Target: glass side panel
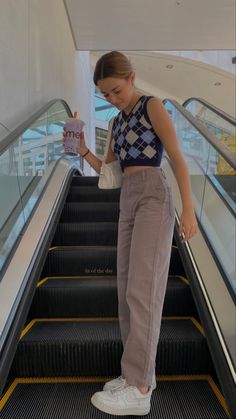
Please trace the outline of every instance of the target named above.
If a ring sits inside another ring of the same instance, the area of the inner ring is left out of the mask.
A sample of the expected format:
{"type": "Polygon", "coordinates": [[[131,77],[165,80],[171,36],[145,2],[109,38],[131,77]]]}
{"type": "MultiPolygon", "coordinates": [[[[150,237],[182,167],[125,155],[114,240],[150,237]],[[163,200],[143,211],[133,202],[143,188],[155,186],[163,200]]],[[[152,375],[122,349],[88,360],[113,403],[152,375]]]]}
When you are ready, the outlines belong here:
{"type": "Polygon", "coordinates": [[[45,185],[45,180],[55,164],[55,162],[63,156],[64,152],[62,140],[62,134],[65,121],[68,116],[67,112],[62,102],[58,101],[46,112],[42,115],[26,130],[16,140],[7,151],[0,156],[0,189],[1,199],[0,232],[0,271],[15,243],[39,199],[41,193],[45,185]]]}
{"type": "Polygon", "coordinates": [[[184,117],[168,100],[165,105],[173,120],[185,159],[187,163],[190,175],[195,210],[199,220],[224,271],[232,288],[236,293],[235,262],[235,225],[236,203],[236,179],[233,170],[217,151],[214,148],[184,117]]]}
{"type": "Polygon", "coordinates": [[[0,192],[1,196],[0,211],[0,269],[1,269],[12,247],[12,238],[15,242],[25,223],[21,199],[17,169],[14,156],[14,148],[12,147],[0,156],[0,192]],[[10,224],[14,224],[14,232],[11,232],[10,224]]]}
{"type": "Polygon", "coordinates": [[[232,152],[236,153],[236,126],[228,121],[222,116],[222,117],[212,110],[210,109],[200,102],[196,100],[193,100],[187,104],[185,108],[211,132],[220,142],[229,148],[232,152]]]}
{"type": "Polygon", "coordinates": [[[178,138],[179,138],[182,150],[189,169],[190,176],[193,195],[194,207],[199,218],[201,215],[201,211],[205,185],[205,174],[207,170],[208,162],[208,158],[210,150],[210,146],[196,129],[183,116],[169,101],[165,105],[174,122],[178,138]]]}

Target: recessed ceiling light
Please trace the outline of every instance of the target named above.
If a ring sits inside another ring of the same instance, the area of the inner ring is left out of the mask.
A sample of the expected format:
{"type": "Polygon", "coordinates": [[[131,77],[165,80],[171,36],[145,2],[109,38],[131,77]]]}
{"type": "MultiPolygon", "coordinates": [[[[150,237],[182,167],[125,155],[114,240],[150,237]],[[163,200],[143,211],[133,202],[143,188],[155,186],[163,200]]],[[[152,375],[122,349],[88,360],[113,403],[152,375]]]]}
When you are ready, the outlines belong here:
{"type": "Polygon", "coordinates": [[[172,65],[166,65],[166,68],[171,69],[175,66],[172,65]]]}
{"type": "Polygon", "coordinates": [[[215,82],[214,85],[217,86],[221,86],[221,82],[215,82]]]}

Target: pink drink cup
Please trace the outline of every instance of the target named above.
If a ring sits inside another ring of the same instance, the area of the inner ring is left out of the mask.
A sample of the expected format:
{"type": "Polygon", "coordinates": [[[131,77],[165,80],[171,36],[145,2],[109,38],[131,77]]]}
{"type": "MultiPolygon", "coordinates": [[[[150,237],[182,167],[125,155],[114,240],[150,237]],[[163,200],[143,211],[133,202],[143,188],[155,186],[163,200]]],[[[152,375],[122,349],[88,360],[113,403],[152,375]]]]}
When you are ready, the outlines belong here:
{"type": "Polygon", "coordinates": [[[75,118],[68,118],[66,122],[65,129],[65,138],[64,145],[65,153],[68,154],[78,154],[78,150],[80,135],[82,131],[85,124],[83,121],[75,118]]]}

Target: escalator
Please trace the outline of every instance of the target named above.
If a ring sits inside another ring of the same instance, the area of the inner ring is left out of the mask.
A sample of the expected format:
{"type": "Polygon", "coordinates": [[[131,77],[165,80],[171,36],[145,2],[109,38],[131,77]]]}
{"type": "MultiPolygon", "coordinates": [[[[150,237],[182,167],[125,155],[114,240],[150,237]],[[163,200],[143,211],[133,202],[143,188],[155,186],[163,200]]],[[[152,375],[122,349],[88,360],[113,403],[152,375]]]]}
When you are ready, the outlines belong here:
{"type": "MultiPolygon", "coordinates": [[[[90,402],[92,394],[101,389],[105,381],[120,374],[120,361],[122,349],[117,316],[116,265],[117,224],[119,213],[119,190],[102,191],[97,188],[98,178],[83,176],[81,170],[73,169],[61,193],[55,219],[47,228],[52,231],[42,245],[45,255],[41,258],[42,263],[34,272],[32,297],[28,303],[18,345],[7,378],[0,403],[1,419],[24,419],[78,418],[85,419],[110,417],[95,409],[90,402]]],[[[213,353],[218,351],[217,346],[212,349],[211,328],[195,279],[185,246],[178,241],[178,198],[176,198],[176,225],[173,241],[169,275],[156,362],[157,388],[153,393],[151,413],[145,418],[173,419],[178,418],[215,419],[235,417],[232,386],[225,369],[221,372],[213,353]]],[[[190,162],[190,173],[192,181],[195,186],[196,154],[190,155],[188,146],[187,158],[190,162]]],[[[201,216],[197,217],[202,224],[201,231],[204,237],[204,199],[201,204],[201,216]]],[[[166,158],[165,169],[169,182],[173,182],[170,166],[166,158]]],[[[51,179],[53,183],[59,174],[55,172],[51,179]]],[[[67,164],[61,160],[58,166],[67,164]]],[[[195,193],[199,199],[199,187],[195,193]]],[[[200,205],[196,200],[196,212],[200,205]]],[[[232,295],[229,277],[229,291],[232,295]]]]}
{"type": "MultiPolygon", "coordinates": [[[[108,416],[97,412],[90,402],[91,395],[100,389],[108,378],[120,375],[120,359],[122,352],[117,316],[116,273],[116,249],[119,190],[109,191],[98,190],[96,177],[91,178],[78,176],[73,178],[54,238],[39,280],[26,325],[22,333],[9,378],[13,381],[9,388],[1,414],[2,419],[9,418],[91,418],[108,416]]],[[[156,370],[158,381],[157,389],[153,394],[153,403],[151,413],[146,417],[155,418],[174,418],[179,417],[204,418],[228,418],[226,405],[219,389],[203,328],[200,323],[189,285],[179,256],[177,247],[173,244],[167,292],[164,307],[156,370]]]]}

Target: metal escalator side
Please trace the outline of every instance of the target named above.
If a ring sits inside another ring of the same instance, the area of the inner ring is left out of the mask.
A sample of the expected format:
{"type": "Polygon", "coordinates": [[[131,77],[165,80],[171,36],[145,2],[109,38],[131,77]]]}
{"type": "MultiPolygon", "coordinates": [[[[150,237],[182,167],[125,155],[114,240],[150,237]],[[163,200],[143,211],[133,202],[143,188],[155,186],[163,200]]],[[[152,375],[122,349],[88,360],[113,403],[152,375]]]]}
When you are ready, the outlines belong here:
{"type": "MultiPolygon", "coordinates": [[[[165,99],[164,104],[171,116],[174,123],[184,156],[188,166],[193,194],[193,201],[199,225],[199,233],[188,243],[184,244],[178,243],[184,266],[190,278],[194,295],[203,326],[207,331],[211,352],[223,389],[236,416],[234,401],[236,397],[235,387],[236,379],[235,369],[236,365],[235,318],[235,303],[236,299],[235,274],[235,198],[231,192],[235,187],[235,174],[236,167],[235,154],[219,142],[208,130],[177,102],[165,99]],[[223,166],[226,171],[221,171],[223,166]]],[[[177,219],[181,216],[181,201],[175,176],[167,156],[166,156],[164,167],[173,192],[177,219]]]]}
{"type": "Polygon", "coordinates": [[[14,353],[20,330],[25,321],[26,311],[34,289],[34,274],[41,268],[49,240],[55,228],[55,220],[61,211],[68,184],[74,171],[81,167],[80,158],[75,161],[63,159],[64,151],[62,141],[62,133],[66,118],[72,114],[67,104],[62,100],[58,99],[51,101],[30,117],[0,142],[0,185],[1,203],[0,226],[0,373],[0,394],[3,388],[14,353]]]}

